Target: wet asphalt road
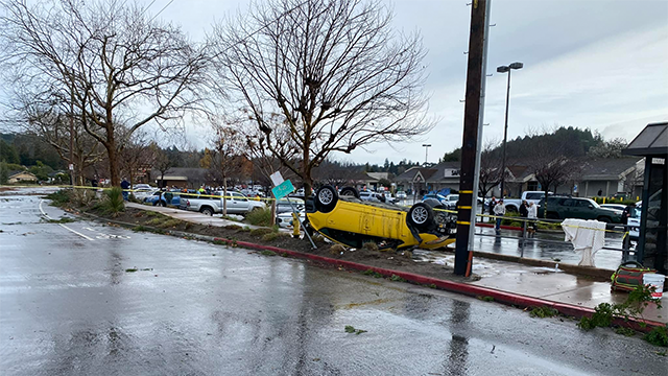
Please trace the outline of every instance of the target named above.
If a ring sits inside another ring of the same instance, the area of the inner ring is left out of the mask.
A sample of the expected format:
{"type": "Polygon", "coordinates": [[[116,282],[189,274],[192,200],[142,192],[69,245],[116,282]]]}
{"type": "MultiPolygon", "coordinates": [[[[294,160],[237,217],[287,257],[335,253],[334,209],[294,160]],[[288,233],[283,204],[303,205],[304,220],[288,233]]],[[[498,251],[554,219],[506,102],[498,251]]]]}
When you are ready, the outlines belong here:
{"type": "MultiPolygon", "coordinates": [[[[247,251],[158,235],[134,233],[128,230],[81,221],[64,225],[75,233],[58,224],[40,222],[39,196],[0,196],[0,323],[0,374],[6,375],[506,375],[666,375],[666,358],[654,354],[658,349],[637,338],[626,338],[604,329],[584,334],[569,320],[531,318],[520,310],[439,291],[333,270],[322,269],[301,261],[256,255],[247,251]],[[345,325],[369,331],[358,335],[344,332],[345,325]]],[[[45,205],[43,209],[57,219],[63,212],[45,205]]]]}

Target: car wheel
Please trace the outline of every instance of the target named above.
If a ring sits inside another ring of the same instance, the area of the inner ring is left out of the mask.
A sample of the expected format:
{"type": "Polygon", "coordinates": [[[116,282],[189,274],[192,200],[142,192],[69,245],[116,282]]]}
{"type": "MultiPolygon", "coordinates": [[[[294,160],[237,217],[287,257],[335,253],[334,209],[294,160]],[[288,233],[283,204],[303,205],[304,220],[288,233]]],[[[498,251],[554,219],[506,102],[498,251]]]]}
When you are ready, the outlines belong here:
{"type": "Polygon", "coordinates": [[[338,194],[335,188],[331,186],[327,185],[322,187],[316,192],[315,203],[316,210],[317,210],[323,213],[327,213],[332,211],[336,205],[338,200],[338,194]]]}
{"type": "Polygon", "coordinates": [[[160,206],[164,207],[168,206],[167,205],[165,201],[160,201],[160,206]]]}
{"type": "Polygon", "coordinates": [[[434,219],[433,211],[429,205],[422,203],[417,203],[412,206],[408,213],[407,217],[407,221],[409,225],[411,225],[420,230],[427,230],[433,225],[434,219]]]}
{"type": "Polygon", "coordinates": [[[340,192],[340,195],[343,196],[351,196],[356,198],[359,199],[360,197],[359,193],[356,188],[352,187],[343,187],[340,192]]]}
{"type": "Polygon", "coordinates": [[[210,208],[206,207],[200,210],[201,213],[206,215],[211,216],[213,215],[213,210],[210,208]]]}

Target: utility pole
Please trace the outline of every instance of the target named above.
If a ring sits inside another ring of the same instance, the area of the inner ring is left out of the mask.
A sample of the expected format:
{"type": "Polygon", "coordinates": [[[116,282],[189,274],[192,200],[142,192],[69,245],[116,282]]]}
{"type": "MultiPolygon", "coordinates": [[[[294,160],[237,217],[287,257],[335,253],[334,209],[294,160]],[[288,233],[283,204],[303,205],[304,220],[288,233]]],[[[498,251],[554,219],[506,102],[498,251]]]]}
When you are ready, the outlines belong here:
{"type": "Polygon", "coordinates": [[[474,181],[478,136],[478,130],[480,123],[481,86],[484,75],[483,68],[483,59],[485,31],[487,23],[486,14],[487,0],[473,0],[471,8],[471,19],[467,74],[464,123],[460,177],[460,182],[455,259],[454,271],[456,275],[470,275],[472,255],[468,248],[470,232],[470,227],[476,224],[470,222],[473,200],[477,198],[478,187],[474,187],[474,181]]]}
{"type": "MultiPolygon", "coordinates": [[[[469,229],[469,239],[468,244],[469,256],[474,251],[475,241],[475,224],[477,220],[478,203],[477,201],[479,186],[481,156],[483,141],[483,132],[484,126],[489,125],[484,123],[484,115],[486,91],[487,63],[487,59],[489,36],[489,31],[491,19],[491,0],[487,0],[485,12],[485,21],[482,64],[481,90],[478,129],[477,148],[475,162],[475,169],[473,183],[473,189],[474,195],[472,200],[471,221],[471,225],[469,229]]],[[[469,277],[471,270],[471,264],[467,269],[466,276],[469,277]]],[[[484,210],[484,199],[481,205],[484,210]]]]}

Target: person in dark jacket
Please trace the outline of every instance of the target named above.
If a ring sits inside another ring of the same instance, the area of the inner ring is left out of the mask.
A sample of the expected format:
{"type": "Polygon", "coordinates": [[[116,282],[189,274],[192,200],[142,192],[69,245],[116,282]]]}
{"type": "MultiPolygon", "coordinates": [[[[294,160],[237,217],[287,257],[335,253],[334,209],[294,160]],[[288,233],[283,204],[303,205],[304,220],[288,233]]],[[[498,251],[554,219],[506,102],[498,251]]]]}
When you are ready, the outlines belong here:
{"type": "Polygon", "coordinates": [[[523,200],[519,208],[519,211],[520,217],[525,218],[528,216],[528,205],[526,200],[523,200]]]}
{"type": "MultiPolygon", "coordinates": [[[[493,196],[489,202],[488,211],[489,209],[489,215],[494,215],[494,207],[496,206],[497,202],[496,198],[493,196]]],[[[490,218],[492,223],[493,221],[494,223],[494,218],[490,218]]]]}
{"type": "Polygon", "coordinates": [[[121,183],[121,187],[123,190],[123,197],[125,201],[128,201],[130,185],[130,183],[124,178],[121,183]]]}

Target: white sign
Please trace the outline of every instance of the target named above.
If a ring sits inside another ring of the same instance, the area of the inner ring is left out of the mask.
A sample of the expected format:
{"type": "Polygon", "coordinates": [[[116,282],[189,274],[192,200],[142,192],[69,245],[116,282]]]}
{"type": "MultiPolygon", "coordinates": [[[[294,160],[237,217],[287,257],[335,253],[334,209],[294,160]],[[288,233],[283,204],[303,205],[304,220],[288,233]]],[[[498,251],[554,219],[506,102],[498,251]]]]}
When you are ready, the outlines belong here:
{"type": "Polygon", "coordinates": [[[72,171],[74,170],[74,165],[73,164],[69,164],[69,170],[72,171]]]}
{"type": "Polygon", "coordinates": [[[284,179],[279,171],[276,172],[270,175],[270,178],[274,186],[278,186],[284,182],[284,179]]]}
{"type": "Polygon", "coordinates": [[[459,175],[459,169],[445,169],[444,172],[444,177],[458,177],[459,175]]]}

